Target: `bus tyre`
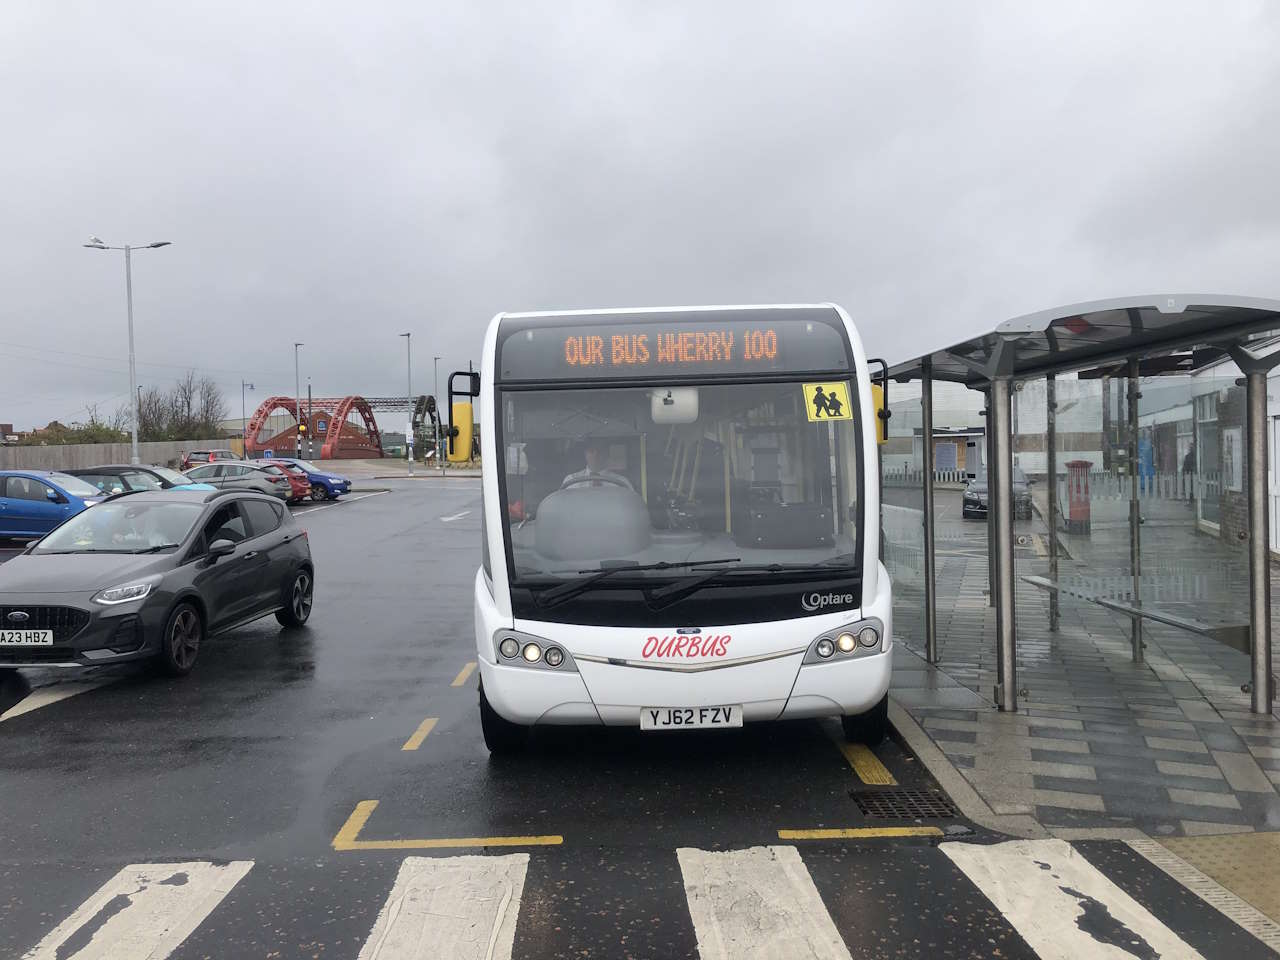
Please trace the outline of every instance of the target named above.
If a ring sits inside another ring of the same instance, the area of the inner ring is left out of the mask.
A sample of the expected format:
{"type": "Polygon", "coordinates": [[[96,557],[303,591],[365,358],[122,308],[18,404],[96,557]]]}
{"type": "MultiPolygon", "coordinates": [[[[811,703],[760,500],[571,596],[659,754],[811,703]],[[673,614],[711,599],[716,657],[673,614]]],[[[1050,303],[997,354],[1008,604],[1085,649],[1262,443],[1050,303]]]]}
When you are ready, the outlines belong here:
{"type": "Polygon", "coordinates": [[[888,693],[869,710],[861,714],[842,716],[843,731],[847,741],[863,744],[872,747],[879,745],[886,737],[888,730],[888,693]]]}
{"type": "Polygon", "coordinates": [[[499,715],[491,706],[481,684],[479,694],[482,729],[486,746],[492,754],[514,754],[523,750],[528,740],[529,727],[509,721],[499,715]]]}

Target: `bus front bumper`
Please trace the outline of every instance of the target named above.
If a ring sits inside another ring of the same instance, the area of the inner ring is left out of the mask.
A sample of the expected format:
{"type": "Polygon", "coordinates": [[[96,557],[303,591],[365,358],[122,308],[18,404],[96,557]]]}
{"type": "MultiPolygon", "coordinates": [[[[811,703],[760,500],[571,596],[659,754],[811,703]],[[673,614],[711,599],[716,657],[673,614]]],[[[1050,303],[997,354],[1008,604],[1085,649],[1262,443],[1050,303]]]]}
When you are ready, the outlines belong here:
{"type": "Polygon", "coordinates": [[[744,722],[859,714],[873,707],[887,692],[891,674],[892,646],[882,652],[835,662],[801,665],[803,654],[697,673],[688,673],[579,661],[578,672],[560,673],[479,661],[486,698],[501,716],[522,724],[600,724],[638,727],[643,708],[741,705],[744,722]]]}

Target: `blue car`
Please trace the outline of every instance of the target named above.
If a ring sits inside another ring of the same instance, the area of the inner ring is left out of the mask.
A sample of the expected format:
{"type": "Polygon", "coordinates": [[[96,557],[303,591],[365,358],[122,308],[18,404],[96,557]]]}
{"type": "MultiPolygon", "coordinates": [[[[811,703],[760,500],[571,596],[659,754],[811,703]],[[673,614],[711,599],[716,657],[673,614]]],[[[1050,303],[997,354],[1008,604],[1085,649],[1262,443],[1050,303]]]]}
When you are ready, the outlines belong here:
{"type": "Polygon", "coordinates": [[[341,495],[350,492],[351,484],[349,479],[333,474],[306,460],[284,457],[275,457],[274,460],[295,464],[305,472],[311,485],[311,498],[315,501],[337,498],[341,495]]]}
{"type": "Polygon", "coordinates": [[[103,492],[83,480],[65,473],[37,470],[0,470],[0,537],[42,537],[66,520],[102,500],[104,496],[103,492]]]}

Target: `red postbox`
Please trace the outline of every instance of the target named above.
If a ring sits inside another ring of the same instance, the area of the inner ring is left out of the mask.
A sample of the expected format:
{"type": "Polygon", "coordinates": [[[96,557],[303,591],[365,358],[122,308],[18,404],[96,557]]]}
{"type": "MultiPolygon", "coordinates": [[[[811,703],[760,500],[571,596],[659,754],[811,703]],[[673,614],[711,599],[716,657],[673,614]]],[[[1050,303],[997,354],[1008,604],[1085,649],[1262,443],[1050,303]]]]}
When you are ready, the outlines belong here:
{"type": "Polygon", "coordinates": [[[1091,526],[1091,513],[1089,475],[1092,464],[1086,460],[1074,460],[1066,462],[1067,474],[1068,508],[1065,527],[1067,533],[1089,535],[1091,526]]]}

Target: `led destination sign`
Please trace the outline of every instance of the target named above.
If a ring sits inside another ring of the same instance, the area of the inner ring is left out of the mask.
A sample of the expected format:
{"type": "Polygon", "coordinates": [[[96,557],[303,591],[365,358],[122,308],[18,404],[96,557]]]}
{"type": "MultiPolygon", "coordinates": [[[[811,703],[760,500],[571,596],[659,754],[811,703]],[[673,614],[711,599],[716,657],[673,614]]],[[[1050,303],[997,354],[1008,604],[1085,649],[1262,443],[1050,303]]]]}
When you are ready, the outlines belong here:
{"type": "Polygon", "coordinates": [[[599,379],[664,376],[849,370],[846,342],[837,327],[811,310],[804,320],[773,317],[759,310],[760,319],[718,319],[714,312],[683,322],[656,320],[626,323],[609,322],[525,327],[511,332],[503,341],[498,362],[502,380],[599,379]]]}

